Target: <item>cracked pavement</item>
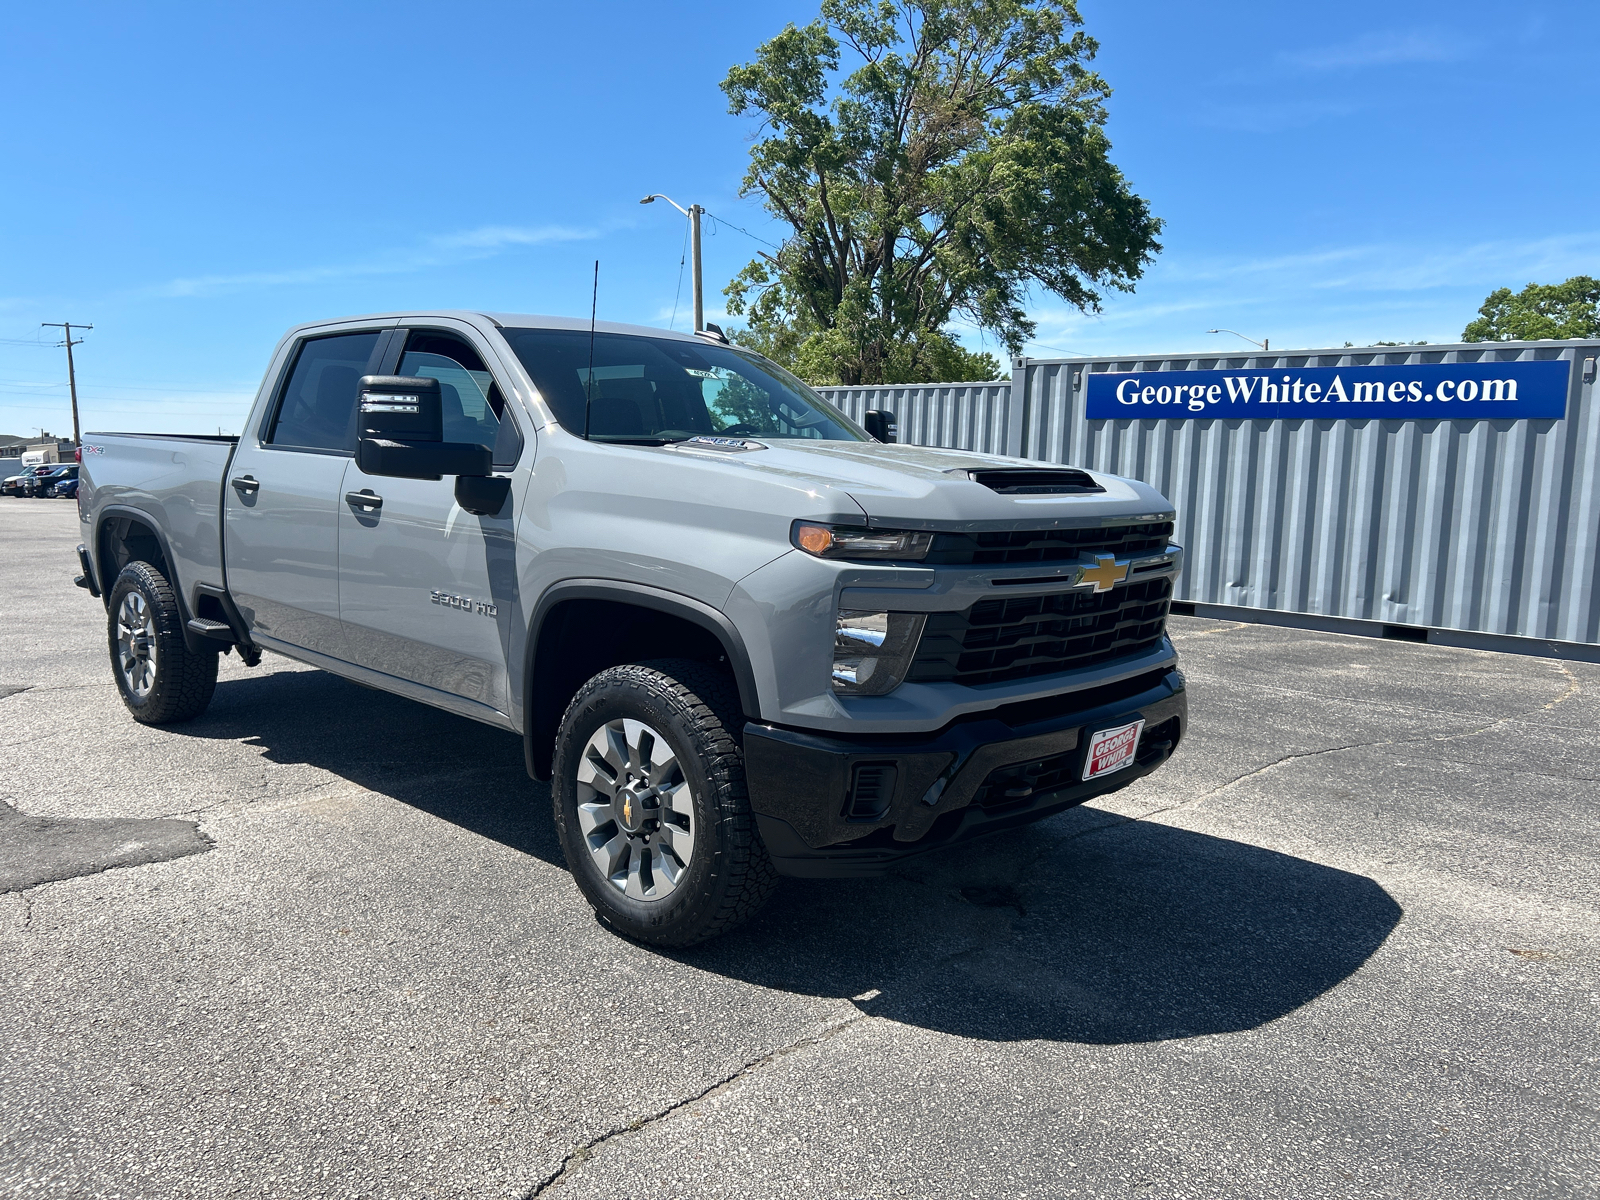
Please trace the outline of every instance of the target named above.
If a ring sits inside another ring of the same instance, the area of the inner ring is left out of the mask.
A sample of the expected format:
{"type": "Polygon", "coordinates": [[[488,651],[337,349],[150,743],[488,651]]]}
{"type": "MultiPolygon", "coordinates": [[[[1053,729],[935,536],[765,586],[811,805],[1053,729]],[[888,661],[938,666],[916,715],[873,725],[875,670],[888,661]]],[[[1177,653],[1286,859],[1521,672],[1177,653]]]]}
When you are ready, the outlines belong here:
{"type": "Polygon", "coordinates": [[[662,955],[601,932],[562,869],[543,788],[524,777],[518,739],[270,657],[254,672],[226,657],[213,707],[189,726],[147,730],[127,718],[110,679],[101,607],[70,584],[78,525],[68,502],[0,500],[0,797],[0,840],[16,829],[190,828],[192,854],[122,866],[77,847],[74,878],[0,880],[0,1195],[24,1197],[838,1197],[1600,1197],[1600,877],[1595,816],[1600,749],[1600,666],[1181,618],[1172,623],[1190,677],[1193,729],[1171,764],[1123,791],[1029,828],[907,864],[882,881],[789,881],[747,930],[694,951],[662,955]]]}

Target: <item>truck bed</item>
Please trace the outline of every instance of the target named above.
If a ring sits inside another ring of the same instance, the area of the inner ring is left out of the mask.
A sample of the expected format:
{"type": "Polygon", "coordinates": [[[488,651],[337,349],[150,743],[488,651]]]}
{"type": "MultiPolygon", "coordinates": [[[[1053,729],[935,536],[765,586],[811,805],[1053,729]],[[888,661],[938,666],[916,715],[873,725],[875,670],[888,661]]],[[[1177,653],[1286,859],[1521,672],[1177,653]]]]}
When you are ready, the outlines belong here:
{"type": "Polygon", "coordinates": [[[190,612],[194,611],[196,583],[222,583],[220,505],[224,476],[238,439],[230,436],[123,433],[86,433],[83,438],[79,511],[144,517],[147,525],[165,536],[165,549],[190,612]]]}

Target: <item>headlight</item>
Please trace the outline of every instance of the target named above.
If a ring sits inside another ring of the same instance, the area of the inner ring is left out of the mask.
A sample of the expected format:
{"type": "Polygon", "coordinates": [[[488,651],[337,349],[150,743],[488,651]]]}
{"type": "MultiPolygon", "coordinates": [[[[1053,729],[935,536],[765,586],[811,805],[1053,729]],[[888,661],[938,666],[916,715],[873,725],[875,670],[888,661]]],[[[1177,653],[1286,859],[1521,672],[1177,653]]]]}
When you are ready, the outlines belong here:
{"type": "Polygon", "coordinates": [[[882,695],[891,691],[903,681],[915,652],[926,620],[925,614],[896,613],[841,609],[837,614],[832,672],[833,689],[838,693],[852,695],[882,695]]]}
{"type": "Polygon", "coordinates": [[[918,531],[874,530],[861,527],[843,526],[797,521],[792,527],[792,542],[797,548],[820,557],[835,559],[918,560],[924,559],[932,546],[933,533],[918,531]]]}

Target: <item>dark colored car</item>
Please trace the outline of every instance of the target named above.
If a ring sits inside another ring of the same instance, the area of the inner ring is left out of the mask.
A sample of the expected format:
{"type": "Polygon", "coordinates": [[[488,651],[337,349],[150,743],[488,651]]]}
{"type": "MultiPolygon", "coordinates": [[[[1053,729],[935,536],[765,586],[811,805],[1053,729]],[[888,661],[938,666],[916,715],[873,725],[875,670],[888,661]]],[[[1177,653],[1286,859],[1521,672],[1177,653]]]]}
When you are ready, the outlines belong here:
{"type": "Polygon", "coordinates": [[[79,469],[77,464],[50,464],[47,469],[37,472],[32,478],[25,481],[25,495],[36,497],[49,497],[54,495],[54,489],[57,484],[67,479],[76,479],[79,469]]]}
{"type": "Polygon", "coordinates": [[[79,485],[79,480],[75,475],[57,482],[48,494],[56,498],[62,498],[71,499],[76,498],[79,485]]]}

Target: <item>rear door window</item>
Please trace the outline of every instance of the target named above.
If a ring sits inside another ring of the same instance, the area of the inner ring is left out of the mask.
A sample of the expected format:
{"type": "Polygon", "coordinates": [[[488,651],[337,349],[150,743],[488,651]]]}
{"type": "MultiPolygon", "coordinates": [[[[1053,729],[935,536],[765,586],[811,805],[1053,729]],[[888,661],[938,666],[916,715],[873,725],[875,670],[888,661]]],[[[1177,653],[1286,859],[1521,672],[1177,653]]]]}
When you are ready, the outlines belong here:
{"type": "Polygon", "coordinates": [[[307,339],[300,348],[266,440],[271,445],[329,452],[354,452],[354,414],[358,380],[375,369],[372,361],[381,334],[375,331],[307,339]]]}

